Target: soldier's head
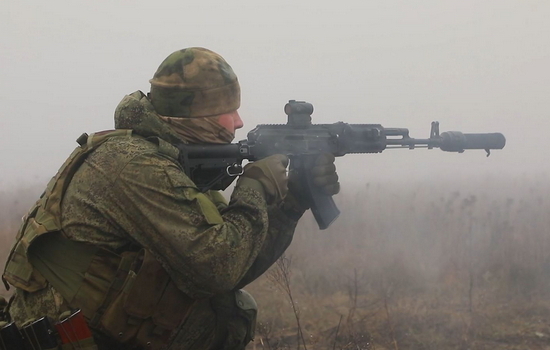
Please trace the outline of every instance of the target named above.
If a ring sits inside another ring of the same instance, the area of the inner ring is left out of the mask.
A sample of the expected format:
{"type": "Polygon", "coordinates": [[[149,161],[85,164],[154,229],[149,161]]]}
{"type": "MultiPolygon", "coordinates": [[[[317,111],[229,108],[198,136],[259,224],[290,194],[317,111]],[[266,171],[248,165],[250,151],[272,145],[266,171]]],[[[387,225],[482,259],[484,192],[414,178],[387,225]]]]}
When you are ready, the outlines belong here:
{"type": "Polygon", "coordinates": [[[205,48],[193,47],[174,52],[163,61],[150,81],[151,85],[149,96],[151,102],[158,114],[171,123],[190,125],[213,121],[225,128],[234,135],[235,129],[242,127],[243,123],[237,111],[240,106],[240,88],[238,80],[230,65],[218,54],[205,48]]]}

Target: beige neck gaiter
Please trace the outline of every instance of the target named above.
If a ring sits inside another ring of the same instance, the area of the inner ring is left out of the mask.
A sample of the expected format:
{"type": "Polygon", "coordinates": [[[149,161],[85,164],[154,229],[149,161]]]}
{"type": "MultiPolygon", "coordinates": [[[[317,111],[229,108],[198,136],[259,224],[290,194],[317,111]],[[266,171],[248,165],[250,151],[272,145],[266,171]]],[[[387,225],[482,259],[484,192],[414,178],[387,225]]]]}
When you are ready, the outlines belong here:
{"type": "Polygon", "coordinates": [[[201,143],[224,144],[229,143],[234,139],[235,135],[222,126],[217,122],[219,116],[195,118],[169,117],[158,115],[161,119],[174,129],[174,131],[186,141],[193,144],[201,143]]]}

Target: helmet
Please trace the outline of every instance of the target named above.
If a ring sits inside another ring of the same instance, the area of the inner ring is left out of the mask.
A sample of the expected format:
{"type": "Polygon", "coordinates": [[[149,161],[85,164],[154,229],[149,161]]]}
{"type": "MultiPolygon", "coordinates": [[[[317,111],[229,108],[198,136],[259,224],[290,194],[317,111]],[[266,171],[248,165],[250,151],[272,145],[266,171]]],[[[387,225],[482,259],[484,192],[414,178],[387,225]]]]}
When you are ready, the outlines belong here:
{"type": "Polygon", "coordinates": [[[205,48],[193,47],[177,51],[168,56],[161,64],[151,80],[150,100],[158,114],[165,116],[178,117],[205,117],[219,115],[237,110],[240,105],[240,88],[237,77],[228,63],[218,54],[205,48]]]}

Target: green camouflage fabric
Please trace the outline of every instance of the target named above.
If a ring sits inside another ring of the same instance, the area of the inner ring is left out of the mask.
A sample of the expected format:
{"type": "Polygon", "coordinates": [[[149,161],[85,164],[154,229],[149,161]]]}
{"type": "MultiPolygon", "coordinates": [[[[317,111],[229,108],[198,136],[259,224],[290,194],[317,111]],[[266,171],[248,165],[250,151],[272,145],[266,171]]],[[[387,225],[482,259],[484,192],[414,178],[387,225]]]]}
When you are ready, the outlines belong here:
{"type": "MultiPolygon", "coordinates": [[[[223,342],[230,338],[223,323],[217,322],[212,300],[235,300],[227,297],[265,272],[285,250],[291,242],[297,221],[303,212],[287,209],[284,202],[278,206],[268,206],[260,193],[250,188],[236,187],[228,205],[218,192],[200,193],[190,179],[185,175],[176,159],[159,150],[158,139],[172,143],[181,142],[171,128],[164,124],[145,95],[138,90],[122,100],[115,112],[115,124],[117,128],[129,128],[142,137],[128,136],[112,137],[96,149],[76,172],[66,191],[62,206],[62,226],[65,233],[71,239],[96,245],[118,253],[146,246],[164,267],[180,290],[199,301],[182,327],[170,349],[233,349],[223,342]]],[[[17,323],[45,315],[56,318],[64,311],[63,299],[50,287],[32,294],[17,290],[9,312],[17,323]]]]}
{"type": "Polygon", "coordinates": [[[192,118],[213,116],[235,111],[240,107],[240,87],[236,76],[231,67],[220,55],[205,48],[194,47],[177,51],[168,56],[161,64],[151,80],[150,98],[153,105],[160,115],[175,117],[188,117],[192,118]]]}

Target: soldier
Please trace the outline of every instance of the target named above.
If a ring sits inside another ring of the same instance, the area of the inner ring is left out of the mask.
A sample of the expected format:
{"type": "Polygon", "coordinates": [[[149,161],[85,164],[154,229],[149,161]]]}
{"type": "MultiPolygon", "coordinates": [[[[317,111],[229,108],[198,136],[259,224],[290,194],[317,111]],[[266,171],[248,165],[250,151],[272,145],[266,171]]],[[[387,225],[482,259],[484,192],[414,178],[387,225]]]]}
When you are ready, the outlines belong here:
{"type": "MultiPolygon", "coordinates": [[[[213,191],[201,193],[185,174],[179,161],[177,143],[230,143],[243,123],[237,111],[240,105],[240,87],[234,71],[221,56],[205,48],[187,48],[173,53],[164,60],[153,77],[149,95],[138,91],[124,97],[115,111],[115,130],[81,137],[77,148],[50,182],[45,192],[25,218],[2,278],[17,288],[8,309],[12,321],[21,326],[45,315],[54,321],[79,308],[93,332],[95,345],[89,344],[91,349],[243,349],[254,336],[256,302],[242,288],[265,272],[289,246],[298,220],[309,207],[292,177],[289,182],[286,171],[288,160],[285,155],[275,155],[247,165],[227,204],[220,193],[213,191]]],[[[320,156],[315,171],[315,180],[328,194],[337,194],[339,186],[332,156],[320,156]]]]}

